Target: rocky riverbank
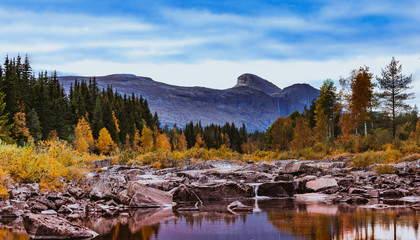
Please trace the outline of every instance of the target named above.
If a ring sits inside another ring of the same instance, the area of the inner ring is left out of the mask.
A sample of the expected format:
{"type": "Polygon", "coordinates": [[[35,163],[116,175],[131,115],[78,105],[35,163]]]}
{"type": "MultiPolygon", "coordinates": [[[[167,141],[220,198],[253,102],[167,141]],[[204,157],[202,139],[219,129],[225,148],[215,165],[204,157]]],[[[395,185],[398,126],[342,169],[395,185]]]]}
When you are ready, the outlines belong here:
{"type": "Polygon", "coordinates": [[[373,166],[366,168],[350,168],[346,158],[338,161],[304,161],[294,160],[253,163],[241,163],[229,161],[209,161],[192,164],[188,161],[184,161],[184,166],[169,169],[157,170],[151,167],[131,167],[120,165],[111,165],[109,160],[98,161],[93,164],[96,168],[83,179],[69,183],[60,193],[41,193],[38,184],[16,184],[9,189],[10,199],[0,202],[0,228],[25,229],[33,237],[45,237],[45,229],[56,229],[52,236],[56,238],[77,237],[92,237],[96,235],[86,228],[78,228],[86,218],[109,216],[120,217],[133,214],[150,222],[170,218],[179,213],[215,211],[228,214],[240,214],[252,212],[252,208],[244,203],[253,198],[285,198],[297,201],[325,201],[336,203],[382,208],[394,206],[403,206],[420,210],[420,161],[395,164],[395,174],[379,174],[372,170],[373,166]],[[77,229],[78,235],[69,235],[69,228],[77,229]],[[158,212],[154,209],[165,209],[158,212]]]}

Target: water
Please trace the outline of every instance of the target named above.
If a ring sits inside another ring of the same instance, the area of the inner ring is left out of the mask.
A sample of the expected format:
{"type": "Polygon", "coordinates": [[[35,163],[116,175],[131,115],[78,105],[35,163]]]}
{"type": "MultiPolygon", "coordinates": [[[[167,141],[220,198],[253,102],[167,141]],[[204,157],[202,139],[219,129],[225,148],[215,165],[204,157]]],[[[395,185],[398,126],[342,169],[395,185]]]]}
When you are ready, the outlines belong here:
{"type": "MultiPolygon", "coordinates": [[[[225,211],[227,203],[216,203],[210,206],[206,205],[203,212],[193,212],[173,213],[171,209],[134,209],[113,218],[91,218],[83,222],[84,225],[96,231],[101,235],[94,240],[129,239],[155,240],[162,239],[180,240],[195,239],[205,240],[212,239],[295,239],[303,240],[308,239],[399,239],[403,240],[420,239],[419,227],[420,219],[420,212],[407,208],[392,208],[378,210],[345,205],[330,205],[318,203],[299,203],[287,200],[257,199],[244,200],[243,203],[252,206],[258,201],[257,205],[260,211],[242,215],[233,215],[225,211]]],[[[0,233],[0,239],[29,239],[24,233],[15,232],[2,229],[0,233]]]]}

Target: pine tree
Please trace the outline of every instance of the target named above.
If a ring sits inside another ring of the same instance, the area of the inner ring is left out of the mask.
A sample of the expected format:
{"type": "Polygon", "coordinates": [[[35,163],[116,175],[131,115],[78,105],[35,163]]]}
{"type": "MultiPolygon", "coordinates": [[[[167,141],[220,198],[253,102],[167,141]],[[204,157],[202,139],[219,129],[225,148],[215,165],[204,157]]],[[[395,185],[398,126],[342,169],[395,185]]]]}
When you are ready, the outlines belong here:
{"type": "Polygon", "coordinates": [[[391,123],[393,136],[395,139],[396,133],[396,128],[397,124],[396,117],[402,110],[406,110],[409,106],[406,101],[414,97],[414,93],[406,93],[411,88],[410,84],[412,83],[412,76],[406,76],[402,74],[402,65],[398,65],[400,61],[396,61],[394,57],[393,57],[389,65],[387,65],[384,70],[383,68],[381,73],[382,77],[377,77],[378,84],[381,91],[378,95],[382,102],[381,102],[385,112],[390,115],[391,119],[391,123]]]}
{"type": "Polygon", "coordinates": [[[0,93],[0,139],[2,142],[9,143],[13,143],[14,141],[11,136],[11,131],[13,127],[13,124],[8,124],[9,120],[9,114],[6,112],[5,111],[6,103],[4,102],[5,96],[5,94],[1,92],[0,93]]]}

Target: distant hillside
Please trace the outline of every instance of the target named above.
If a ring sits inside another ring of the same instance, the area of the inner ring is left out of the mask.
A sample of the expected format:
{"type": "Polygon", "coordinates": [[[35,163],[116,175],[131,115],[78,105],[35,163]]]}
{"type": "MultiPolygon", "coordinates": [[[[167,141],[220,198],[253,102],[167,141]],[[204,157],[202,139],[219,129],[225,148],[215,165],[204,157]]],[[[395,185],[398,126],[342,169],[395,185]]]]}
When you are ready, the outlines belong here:
{"type": "MultiPolygon", "coordinates": [[[[96,78],[100,88],[110,85],[121,93],[131,94],[133,93],[141,95],[148,100],[151,111],[157,112],[162,125],[167,124],[171,127],[174,123],[183,128],[186,123],[191,121],[196,122],[201,121],[203,126],[212,123],[221,124],[233,122],[239,126],[245,123],[249,131],[263,131],[275,121],[281,115],[287,115],[296,110],[303,111],[305,104],[309,108],[311,101],[317,97],[320,91],[307,84],[297,84],[281,89],[272,83],[253,74],[244,74],[238,77],[237,84],[232,88],[221,90],[212,89],[201,87],[183,87],[171,85],[155,81],[150,78],[126,74],[116,74],[96,78]]],[[[92,77],[62,76],[58,78],[67,90],[75,79],[82,80],[87,80],[92,77]]]]}

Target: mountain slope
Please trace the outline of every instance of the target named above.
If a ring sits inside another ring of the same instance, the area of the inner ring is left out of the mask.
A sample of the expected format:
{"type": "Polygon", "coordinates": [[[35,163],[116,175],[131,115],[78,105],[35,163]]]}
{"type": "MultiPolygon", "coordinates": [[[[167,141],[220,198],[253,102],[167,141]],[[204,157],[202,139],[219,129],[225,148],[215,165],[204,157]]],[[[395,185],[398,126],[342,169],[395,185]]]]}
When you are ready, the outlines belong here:
{"type": "MultiPolygon", "coordinates": [[[[116,74],[95,78],[100,88],[110,85],[121,93],[129,94],[133,93],[141,95],[147,99],[151,111],[157,112],[162,125],[168,124],[170,127],[175,123],[182,128],[186,123],[191,121],[196,122],[201,121],[202,125],[215,124],[234,123],[239,126],[245,123],[249,131],[253,131],[258,130],[263,131],[275,121],[278,116],[285,115],[286,116],[295,110],[302,111],[306,103],[309,108],[309,103],[318,95],[319,91],[307,84],[300,84],[293,85],[282,90],[270,82],[252,74],[247,74],[241,75],[238,79],[238,83],[232,88],[224,90],[219,90],[200,87],[183,87],[171,85],[155,81],[150,78],[126,74],[116,74]]],[[[89,77],[63,76],[58,78],[68,91],[70,85],[75,79],[88,81],[89,77]]]]}

